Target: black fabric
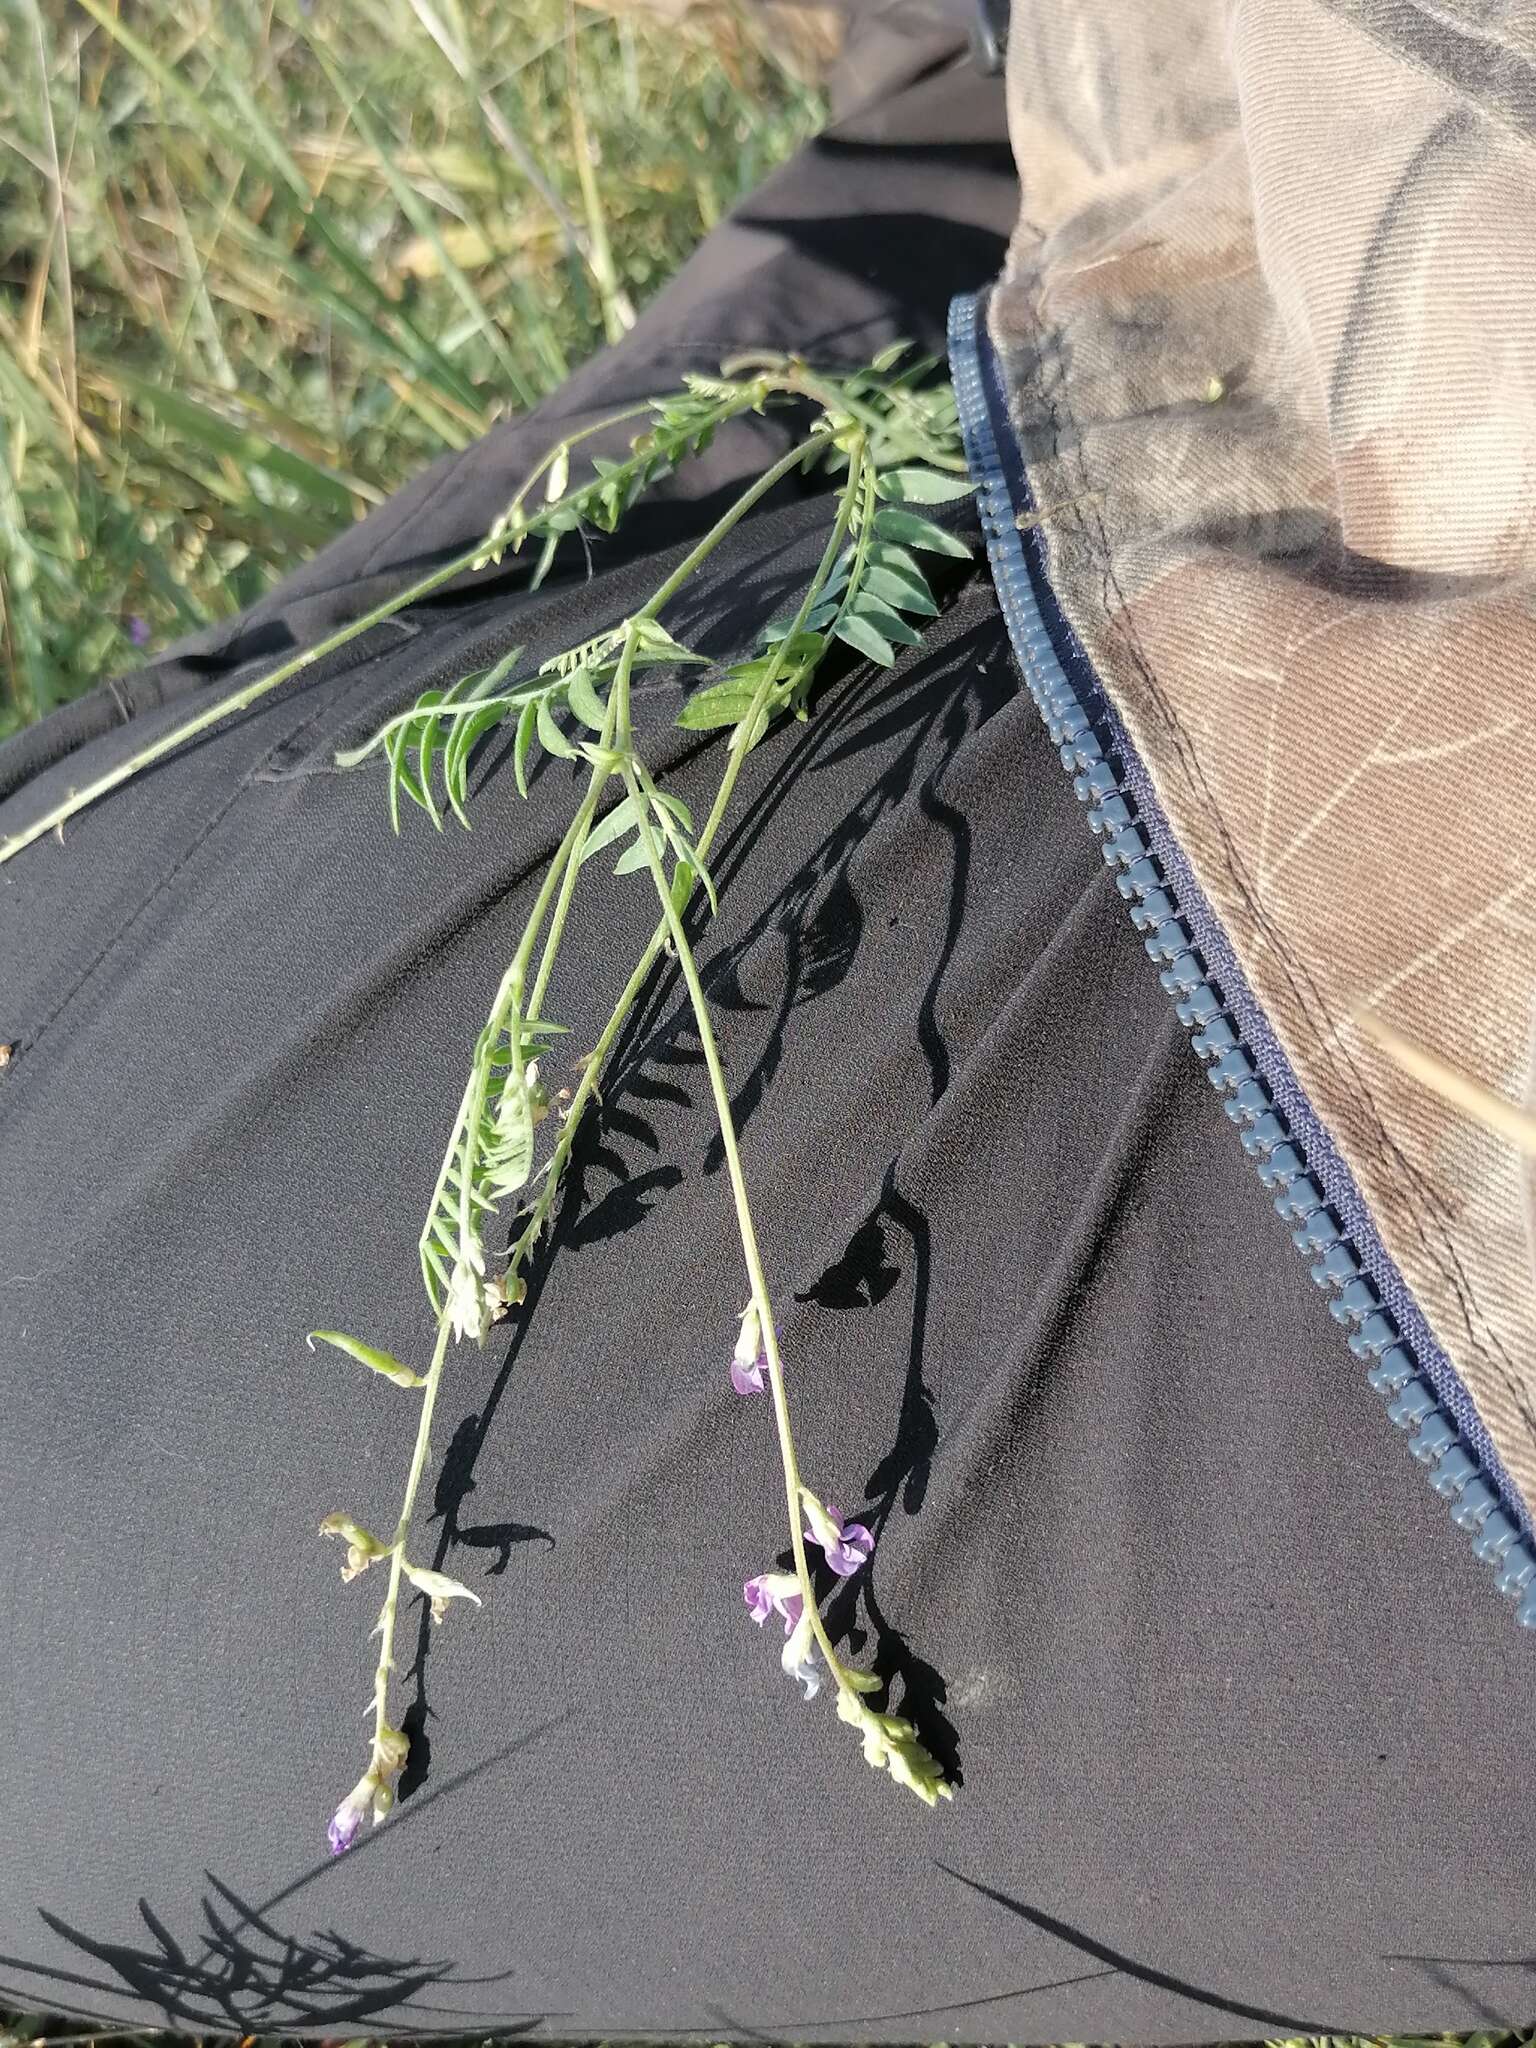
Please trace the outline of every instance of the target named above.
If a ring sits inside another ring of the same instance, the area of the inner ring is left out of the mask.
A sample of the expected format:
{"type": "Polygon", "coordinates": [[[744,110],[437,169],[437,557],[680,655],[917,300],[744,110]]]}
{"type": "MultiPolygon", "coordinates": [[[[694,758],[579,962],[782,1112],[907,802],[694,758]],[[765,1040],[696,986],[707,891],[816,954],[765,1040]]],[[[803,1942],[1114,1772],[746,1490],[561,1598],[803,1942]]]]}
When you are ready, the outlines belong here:
{"type": "MultiPolygon", "coordinates": [[[[569,770],[546,763],[523,804],[497,741],[476,767],[473,832],[388,831],[380,771],[335,772],[333,752],[425,688],[517,643],[535,658],[632,610],[666,567],[633,541],[531,601],[503,583],[413,611],[120,792],[2,871],[0,1142],[5,1877],[0,1882],[0,1998],[112,2019],[251,2031],[638,2033],[843,2040],[1186,2040],[1525,2022],[1536,2009],[1526,1718],[1532,1653],[1382,1416],[1201,1078],[1018,679],[984,571],[951,574],[940,620],[892,675],[851,667],[749,759],[702,948],[776,1299],[806,1476],[879,1535],[873,1565],[831,1612],[964,1782],[934,1813],[865,1768],[826,1697],[803,1704],[739,1593],[783,1549],[783,1493],[765,1404],[734,1395],[725,1371],[746,1289],[697,1046],[674,968],[654,976],[581,1147],[570,1199],[515,1324],[452,1357],[423,1550],[486,1601],[404,1634],[412,1757],[398,1814],[339,1862],[324,1853],[325,1818],[362,1768],[375,1584],[344,1586],[313,1525],[334,1506],[387,1525],[407,1462],[403,1396],[303,1347],[306,1329],[339,1326],[417,1358],[430,1337],[413,1247],[471,1042],[572,797],[569,770]]],[[[706,360],[725,342],[838,341],[857,357],[891,331],[935,331],[948,289],[985,280],[1011,204],[996,88],[927,56],[861,116],[858,148],[824,143],[784,174],[766,273],[740,221],[689,272],[692,312],[646,316],[706,360]],[[869,206],[909,224],[902,258],[863,272],[869,206]]],[[[60,722],[12,746],[3,830],[172,723],[257,633],[302,638],[468,537],[543,441],[517,428],[375,516],[205,655],[177,657],[120,732],[60,722]]],[[[827,513],[789,501],[746,523],[674,621],[685,637],[734,653],[815,558],[827,513]]],[[[588,1045],[653,921],[636,878],[592,892],[572,929],[550,1007],[588,1045]]],[[[689,679],[658,670],[637,697],[637,731],[668,788],[705,805],[724,750],[672,724],[689,679]]],[[[582,406],[648,388],[677,356],[631,343],[585,375],[582,406]]],[[[672,494],[673,551],[729,481],[730,452],[672,494]]]]}

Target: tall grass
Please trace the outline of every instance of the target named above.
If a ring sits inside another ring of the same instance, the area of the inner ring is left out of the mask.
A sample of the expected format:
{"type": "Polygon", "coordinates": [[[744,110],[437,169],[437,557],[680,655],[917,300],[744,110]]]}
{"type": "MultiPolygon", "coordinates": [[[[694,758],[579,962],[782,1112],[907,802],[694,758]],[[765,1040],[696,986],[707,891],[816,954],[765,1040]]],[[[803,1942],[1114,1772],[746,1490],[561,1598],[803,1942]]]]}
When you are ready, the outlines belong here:
{"type": "Polygon", "coordinates": [[[817,122],[818,94],[779,56],[780,36],[744,9],[662,24],[639,12],[611,16],[557,0],[11,0],[0,12],[0,733],[42,713],[155,643],[234,610],[442,450],[460,447],[553,388],[593,347],[621,330],[721,213],[817,122]]]}

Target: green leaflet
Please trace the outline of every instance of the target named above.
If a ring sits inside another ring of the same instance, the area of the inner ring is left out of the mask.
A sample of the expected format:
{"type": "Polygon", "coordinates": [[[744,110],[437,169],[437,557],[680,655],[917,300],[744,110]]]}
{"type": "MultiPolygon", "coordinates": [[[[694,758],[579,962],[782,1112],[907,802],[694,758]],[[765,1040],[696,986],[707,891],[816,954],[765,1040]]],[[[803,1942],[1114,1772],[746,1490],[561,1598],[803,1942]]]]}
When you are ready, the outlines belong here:
{"type": "Polygon", "coordinates": [[[883,471],[878,475],[876,488],[880,497],[898,504],[927,504],[948,502],[971,494],[973,488],[967,476],[920,467],[903,467],[883,471]]]}
{"type": "Polygon", "coordinates": [[[637,641],[636,662],[650,664],[666,663],[707,664],[708,657],[700,655],[683,646],[656,619],[646,618],[639,621],[636,629],[637,641]]]}
{"type": "Polygon", "coordinates": [[[868,619],[855,612],[850,612],[838,621],[834,629],[835,635],[864,655],[884,667],[891,667],[896,659],[893,647],[868,619]]]}
{"type": "Polygon", "coordinates": [[[925,572],[909,548],[877,537],[871,541],[868,560],[871,566],[888,570],[894,573],[907,576],[919,584],[925,592],[929,589],[925,572]]]}
{"type": "MultiPolygon", "coordinates": [[[[768,674],[775,657],[766,655],[729,666],[719,681],[692,694],[675,722],[685,729],[708,730],[737,724],[748,712],[764,677],[768,674]]],[[[783,708],[799,682],[825,650],[826,642],[821,633],[800,633],[779,665],[777,679],[763,706],[764,724],[783,708]]],[[[787,628],[778,633],[775,646],[787,638],[787,628]]]]}
{"type": "Polygon", "coordinates": [[[963,559],[970,559],[972,552],[970,546],[958,537],[917,514],[898,506],[885,505],[878,511],[875,521],[876,533],[886,539],[918,548],[963,559]]]}
{"type": "Polygon", "coordinates": [[[425,1378],[404,1365],[390,1354],[340,1332],[318,1330],[307,1333],[306,1342],[311,1351],[317,1341],[332,1346],[379,1375],[404,1388],[411,1389],[423,1387],[426,1383],[425,1378]]]}
{"type": "Polygon", "coordinates": [[[471,754],[477,742],[507,716],[511,706],[489,705],[457,721],[452,728],[444,752],[444,782],[449,801],[457,818],[466,830],[471,827],[466,809],[468,768],[471,754]]]}
{"type": "MultiPolygon", "coordinates": [[[[696,881],[702,882],[713,908],[718,909],[718,900],[712,878],[694,856],[695,860],[680,859],[676,862],[671,890],[673,904],[681,914],[696,881]]],[[[637,838],[621,855],[613,870],[615,876],[648,871],[648,860],[644,844],[637,838]]]]}
{"type": "MultiPolygon", "coordinates": [[[[679,877],[683,867],[690,872],[689,890],[694,878],[702,884],[713,909],[718,910],[718,896],[712,877],[691,841],[692,819],[686,805],[679,799],[658,789],[641,763],[634,764],[651,820],[659,826],[677,864],[672,885],[674,891],[680,886],[679,877]]],[[[631,796],[618,809],[627,810],[627,822],[636,827],[636,836],[614,865],[615,876],[649,870],[649,858],[644,840],[638,832],[639,814],[631,796]]]]}
{"type": "Polygon", "coordinates": [[[592,826],[582,846],[580,859],[583,864],[618,839],[636,828],[637,814],[634,798],[626,795],[592,826]]]}
{"type": "Polygon", "coordinates": [[[530,699],[520,712],[514,747],[514,773],[520,796],[526,800],[528,795],[527,764],[535,733],[540,700],[530,699]]]}
{"type": "Polygon", "coordinates": [[[606,724],[606,704],[598,692],[597,682],[600,675],[606,687],[614,672],[606,668],[596,672],[585,666],[572,670],[566,680],[566,700],[576,717],[593,732],[601,734],[606,724]]]}
{"type": "Polygon", "coordinates": [[[648,856],[643,842],[637,837],[621,854],[613,869],[614,875],[623,875],[648,870],[648,856]]]}
{"type": "Polygon", "coordinates": [[[539,741],[546,751],[562,759],[573,760],[577,758],[576,750],[555,721],[547,695],[536,699],[536,724],[539,741]]]}
{"type": "MultiPolygon", "coordinates": [[[[422,788],[410,759],[411,731],[410,726],[402,725],[390,734],[386,744],[389,775],[388,799],[392,828],[397,836],[400,830],[399,798],[402,792],[428,814],[436,825],[441,823],[429,792],[422,788]]],[[[424,692],[417,708],[429,716],[440,700],[441,692],[424,692]]]]}
{"type": "Polygon", "coordinates": [[[702,689],[690,697],[676,720],[677,726],[693,730],[708,730],[736,724],[746,715],[756,694],[756,680],[742,679],[733,674],[720,682],[702,689]]]}
{"type": "Polygon", "coordinates": [[[885,639],[895,645],[915,646],[919,644],[921,635],[891,607],[862,588],[851,609],[852,614],[871,626],[885,639]]]}
{"type": "Polygon", "coordinates": [[[862,587],[872,595],[900,609],[927,617],[936,616],[938,608],[926,584],[922,579],[882,565],[877,562],[866,569],[862,587]]]}
{"type": "Polygon", "coordinates": [[[679,862],[675,869],[671,891],[671,903],[674,910],[680,918],[687,906],[696,878],[695,870],[687,862],[679,862]]]}

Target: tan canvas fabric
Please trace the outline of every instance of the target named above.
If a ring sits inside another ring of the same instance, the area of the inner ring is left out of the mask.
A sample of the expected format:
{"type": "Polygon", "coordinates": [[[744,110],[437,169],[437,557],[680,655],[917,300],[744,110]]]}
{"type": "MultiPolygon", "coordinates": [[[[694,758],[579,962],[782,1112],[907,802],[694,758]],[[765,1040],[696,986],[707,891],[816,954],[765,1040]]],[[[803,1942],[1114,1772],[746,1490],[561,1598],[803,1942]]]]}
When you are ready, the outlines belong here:
{"type": "Polygon", "coordinates": [[[1009,60],[1010,115],[1022,181],[1021,221],[991,314],[1060,600],[1147,761],[1166,810],[1281,1040],[1373,1208],[1380,1232],[1467,1385],[1526,1503],[1536,1503],[1536,1289],[1530,1164],[1507,1133],[1495,1134],[1392,1062],[1359,1020],[1374,1018],[1510,1103],[1532,1102],[1536,897],[1536,0],[1016,0],[1009,60]]]}

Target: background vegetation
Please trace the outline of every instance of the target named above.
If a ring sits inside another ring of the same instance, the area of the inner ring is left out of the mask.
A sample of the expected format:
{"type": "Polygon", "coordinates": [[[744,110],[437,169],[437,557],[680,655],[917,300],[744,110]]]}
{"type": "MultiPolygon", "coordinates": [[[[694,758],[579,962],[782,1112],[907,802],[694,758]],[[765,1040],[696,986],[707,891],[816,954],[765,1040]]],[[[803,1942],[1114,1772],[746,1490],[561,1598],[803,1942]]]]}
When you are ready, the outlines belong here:
{"type": "Polygon", "coordinates": [[[708,227],[820,119],[811,32],[739,5],[664,19],[636,7],[613,14],[559,0],[9,0],[0,16],[0,735],[133,660],[134,653],[233,610],[444,449],[465,446],[502,415],[534,404],[657,289],[708,227]]]}

